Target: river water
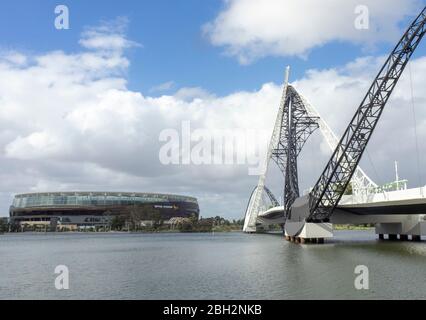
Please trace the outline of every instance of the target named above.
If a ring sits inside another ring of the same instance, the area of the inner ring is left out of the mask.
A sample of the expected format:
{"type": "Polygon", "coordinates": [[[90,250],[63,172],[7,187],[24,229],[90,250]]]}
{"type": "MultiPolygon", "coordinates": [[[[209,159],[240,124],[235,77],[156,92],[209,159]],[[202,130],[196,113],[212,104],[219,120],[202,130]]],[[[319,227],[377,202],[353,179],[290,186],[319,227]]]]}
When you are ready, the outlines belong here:
{"type": "Polygon", "coordinates": [[[333,240],[323,245],[298,245],[284,241],[280,235],[250,235],[239,233],[193,234],[14,234],[0,236],[0,299],[380,299],[413,299],[426,298],[426,243],[400,242],[379,242],[372,231],[337,231],[333,240]],[[69,271],[69,290],[56,290],[54,268],[59,265],[66,265],[69,271]],[[367,265],[369,276],[369,290],[356,290],[354,283],[356,276],[354,270],[357,265],[367,265]]]}

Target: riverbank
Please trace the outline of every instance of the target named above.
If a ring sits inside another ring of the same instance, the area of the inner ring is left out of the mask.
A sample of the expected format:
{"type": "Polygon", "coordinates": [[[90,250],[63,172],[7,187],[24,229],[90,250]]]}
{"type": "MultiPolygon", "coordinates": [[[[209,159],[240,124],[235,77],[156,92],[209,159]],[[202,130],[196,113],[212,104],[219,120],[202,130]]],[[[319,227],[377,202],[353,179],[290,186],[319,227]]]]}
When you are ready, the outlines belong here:
{"type": "Polygon", "coordinates": [[[108,231],[95,231],[91,230],[83,231],[32,231],[16,232],[12,232],[0,233],[0,235],[15,234],[127,234],[131,233],[136,234],[170,234],[193,233],[201,233],[199,234],[208,233],[235,233],[242,232],[242,229],[239,229],[214,227],[213,229],[209,230],[186,230],[188,231],[174,229],[176,230],[133,230],[125,231],[127,230],[115,231],[114,230],[108,231]]]}
{"type": "Polygon", "coordinates": [[[194,216],[189,218],[178,217],[167,220],[161,220],[145,221],[135,220],[134,217],[114,216],[109,225],[95,225],[53,224],[40,223],[40,224],[22,222],[17,224],[9,221],[0,221],[0,233],[4,232],[9,233],[25,233],[29,232],[42,233],[52,232],[63,233],[71,232],[84,233],[91,232],[95,233],[106,232],[123,232],[146,233],[199,233],[222,232],[237,232],[242,231],[244,222],[243,220],[234,220],[230,221],[222,217],[218,216],[211,218],[198,218],[194,216]]]}
{"type": "MultiPolygon", "coordinates": [[[[89,229],[81,231],[46,231],[42,230],[38,231],[10,232],[0,232],[0,235],[24,233],[25,234],[40,234],[55,233],[60,234],[67,233],[90,234],[125,234],[130,233],[151,234],[166,233],[164,234],[183,233],[228,233],[243,232],[241,226],[228,225],[224,225],[220,226],[215,226],[211,228],[201,228],[199,229],[195,228],[186,230],[176,229],[155,229],[157,230],[151,228],[134,230],[95,230],[89,229]]],[[[374,226],[356,225],[343,225],[337,224],[333,226],[333,231],[346,231],[344,230],[352,231],[365,231],[374,230],[374,226]]],[[[280,230],[271,230],[265,232],[278,231],[282,231],[280,230]]]]}

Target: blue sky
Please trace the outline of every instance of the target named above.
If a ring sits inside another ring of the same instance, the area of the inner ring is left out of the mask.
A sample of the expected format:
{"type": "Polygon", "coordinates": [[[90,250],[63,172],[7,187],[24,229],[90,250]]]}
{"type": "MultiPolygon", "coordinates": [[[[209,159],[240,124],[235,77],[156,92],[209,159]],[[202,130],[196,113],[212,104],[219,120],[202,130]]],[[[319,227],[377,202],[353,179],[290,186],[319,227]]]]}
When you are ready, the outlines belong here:
{"type": "MultiPolygon", "coordinates": [[[[204,216],[222,215],[231,218],[242,218],[249,194],[259,178],[247,174],[247,165],[221,166],[208,165],[164,166],[159,160],[159,133],[166,128],[180,131],[183,121],[190,121],[193,128],[244,130],[254,128],[270,135],[280,100],[284,69],[289,64],[292,69],[291,80],[297,88],[320,112],[337,134],[342,132],[381,65],[383,56],[391,50],[408,24],[424,5],[422,0],[364,0],[370,12],[370,26],[366,31],[354,28],[356,0],[335,1],[222,0],[90,1],[13,0],[0,3],[0,216],[6,216],[15,193],[50,191],[130,191],[176,193],[197,196],[204,216]],[[70,30],[56,30],[54,8],[60,4],[68,5],[70,13],[70,30]],[[128,20],[124,33],[112,27],[105,31],[98,27],[122,17],[128,20]],[[130,40],[141,45],[115,47],[110,35],[121,41],[130,40]],[[154,90],[159,86],[171,83],[168,89],[154,90]]],[[[369,146],[375,167],[364,161],[362,166],[379,184],[393,180],[393,160],[400,160],[400,175],[417,182],[416,157],[400,156],[414,151],[412,126],[410,87],[406,76],[401,82],[369,146]]],[[[305,147],[300,166],[301,190],[305,190],[315,182],[330,154],[318,135],[305,147]]],[[[426,72],[425,46],[420,44],[413,60],[413,80],[419,137],[426,134],[426,108],[420,108],[426,100],[423,88],[426,72]]],[[[277,196],[282,192],[282,176],[276,171],[267,183],[277,196]]],[[[426,154],[426,146],[419,140],[420,154],[426,154]]],[[[254,141],[262,149],[267,142],[254,141]]],[[[420,158],[421,167],[426,166],[426,159],[420,158]]]]}
{"type": "Polygon", "coordinates": [[[315,68],[320,69],[343,65],[357,57],[366,54],[378,55],[388,52],[393,44],[378,42],[373,50],[365,51],[361,46],[339,41],[333,41],[310,51],[308,58],[292,57],[268,57],[260,59],[249,65],[241,65],[232,57],[223,54],[222,48],[213,46],[202,32],[202,26],[213,19],[224,6],[223,2],[219,0],[200,1],[196,0],[172,1],[168,0],[142,1],[129,0],[115,1],[92,0],[88,1],[79,0],[59,2],[68,6],[70,10],[70,30],[57,31],[54,27],[54,9],[59,1],[47,0],[17,0],[13,1],[2,1],[0,13],[0,44],[3,48],[24,50],[30,52],[41,52],[58,49],[71,52],[80,50],[78,40],[85,27],[97,25],[101,21],[108,21],[123,15],[129,19],[128,38],[139,43],[144,47],[133,48],[128,54],[132,65],[128,72],[129,88],[133,90],[148,93],[151,88],[166,82],[173,81],[177,87],[202,87],[215,94],[222,95],[241,90],[256,90],[264,83],[271,81],[281,83],[284,66],[291,65],[293,78],[300,78],[307,69],[315,68]]]}

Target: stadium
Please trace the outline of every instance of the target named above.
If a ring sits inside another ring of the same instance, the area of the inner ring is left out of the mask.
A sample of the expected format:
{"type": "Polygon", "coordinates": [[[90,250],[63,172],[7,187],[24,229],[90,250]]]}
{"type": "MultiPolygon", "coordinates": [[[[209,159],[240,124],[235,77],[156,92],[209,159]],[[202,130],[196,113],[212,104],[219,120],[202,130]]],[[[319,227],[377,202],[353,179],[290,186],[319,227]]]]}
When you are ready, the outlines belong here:
{"type": "Polygon", "coordinates": [[[148,221],[156,219],[160,219],[164,221],[179,217],[199,217],[199,206],[196,198],[178,195],[167,194],[147,193],[105,192],[56,192],[54,193],[33,193],[16,195],[10,208],[10,221],[15,224],[48,225],[52,228],[58,224],[63,225],[72,225],[77,227],[86,226],[104,226],[109,224],[114,216],[124,216],[137,215],[141,221],[148,221]]]}

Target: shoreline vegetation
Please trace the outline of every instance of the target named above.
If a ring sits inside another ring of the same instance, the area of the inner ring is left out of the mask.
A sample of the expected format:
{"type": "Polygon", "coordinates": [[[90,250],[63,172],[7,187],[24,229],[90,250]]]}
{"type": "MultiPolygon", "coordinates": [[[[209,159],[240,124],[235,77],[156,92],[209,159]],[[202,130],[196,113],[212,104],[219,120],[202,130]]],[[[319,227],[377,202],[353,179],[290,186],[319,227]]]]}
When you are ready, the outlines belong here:
{"type": "MultiPolygon", "coordinates": [[[[111,221],[110,225],[106,226],[95,226],[71,229],[66,226],[58,226],[54,229],[50,229],[48,225],[22,225],[18,226],[10,224],[0,220],[0,234],[29,232],[33,233],[42,232],[56,232],[61,233],[65,232],[78,233],[86,232],[99,233],[193,233],[211,233],[242,232],[244,221],[243,219],[230,221],[219,216],[212,218],[201,218],[199,219],[195,216],[188,218],[174,218],[168,221],[163,221],[159,219],[151,221],[151,223],[145,223],[133,219],[129,220],[122,216],[115,216],[111,221]]],[[[332,229],[336,231],[347,230],[370,230],[374,228],[374,224],[349,225],[335,224],[332,229]]],[[[273,231],[281,233],[282,229],[280,225],[274,225],[264,232],[273,231]]]]}
{"type": "Polygon", "coordinates": [[[39,232],[44,233],[48,232],[57,233],[82,233],[86,232],[99,233],[191,233],[228,232],[241,232],[243,228],[244,220],[234,220],[230,221],[219,216],[212,218],[199,218],[195,216],[187,218],[173,218],[168,221],[164,221],[158,218],[150,221],[145,221],[124,216],[114,216],[108,226],[85,226],[81,227],[65,225],[58,225],[53,228],[48,224],[26,224],[14,225],[0,220],[0,234],[9,233],[23,233],[28,232],[35,233],[39,232]]]}

